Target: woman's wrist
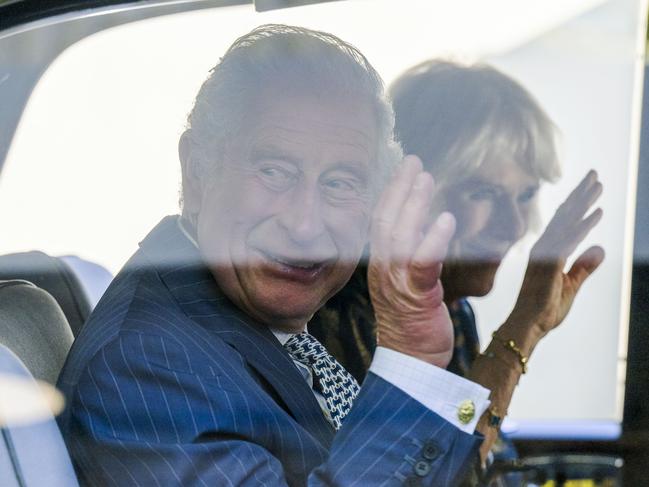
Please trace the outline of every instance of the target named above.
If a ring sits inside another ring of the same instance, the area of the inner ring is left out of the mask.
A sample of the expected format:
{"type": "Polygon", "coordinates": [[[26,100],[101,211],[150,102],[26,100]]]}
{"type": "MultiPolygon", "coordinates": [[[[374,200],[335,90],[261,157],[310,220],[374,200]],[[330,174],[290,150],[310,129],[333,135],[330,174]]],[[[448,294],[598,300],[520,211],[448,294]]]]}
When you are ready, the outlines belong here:
{"type": "Polygon", "coordinates": [[[513,341],[516,347],[522,355],[529,358],[537,344],[542,339],[545,334],[540,326],[533,322],[523,320],[514,316],[511,316],[496,330],[495,335],[499,341],[513,341]]]}

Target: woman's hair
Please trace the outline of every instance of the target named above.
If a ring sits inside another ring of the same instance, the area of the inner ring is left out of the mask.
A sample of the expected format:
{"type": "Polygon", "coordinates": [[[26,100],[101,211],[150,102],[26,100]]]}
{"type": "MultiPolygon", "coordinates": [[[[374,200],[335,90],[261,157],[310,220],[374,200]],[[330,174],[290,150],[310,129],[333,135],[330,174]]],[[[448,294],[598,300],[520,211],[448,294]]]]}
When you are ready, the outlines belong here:
{"type": "Polygon", "coordinates": [[[496,69],[484,64],[465,66],[453,62],[431,60],[413,67],[400,76],[390,88],[396,119],[395,134],[405,153],[415,154],[421,158],[426,169],[433,174],[440,189],[469,176],[479,168],[490,154],[508,155],[530,174],[544,181],[555,181],[561,175],[556,150],[557,128],[535,99],[522,85],[496,69]]]}

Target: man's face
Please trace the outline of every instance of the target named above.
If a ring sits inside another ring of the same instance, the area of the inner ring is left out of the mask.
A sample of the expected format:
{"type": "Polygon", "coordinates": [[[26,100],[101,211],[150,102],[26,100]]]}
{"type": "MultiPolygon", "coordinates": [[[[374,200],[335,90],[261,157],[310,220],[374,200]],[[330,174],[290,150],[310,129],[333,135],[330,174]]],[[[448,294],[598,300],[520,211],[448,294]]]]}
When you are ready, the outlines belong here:
{"type": "Polygon", "coordinates": [[[347,99],[317,99],[313,97],[267,93],[248,115],[238,135],[231,140],[215,177],[202,193],[197,225],[199,247],[218,284],[225,294],[247,313],[270,326],[290,331],[300,331],[315,311],[346,283],[359,259],[367,237],[371,207],[371,180],[377,144],[376,124],[369,104],[347,99]]]}
{"type": "Polygon", "coordinates": [[[457,218],[457,230],[449,249],[449,255],[445,263],[442,281],[449,298],[486,295],[492,288],[496,272],[508,250],[527,233],[531,216],[534,210],[534,202],[540,184],[538,178],[528,173],[508,155],[493,153],[476,172],[469,177],[449,187],[444,191],[448,208],[457,218]]]}

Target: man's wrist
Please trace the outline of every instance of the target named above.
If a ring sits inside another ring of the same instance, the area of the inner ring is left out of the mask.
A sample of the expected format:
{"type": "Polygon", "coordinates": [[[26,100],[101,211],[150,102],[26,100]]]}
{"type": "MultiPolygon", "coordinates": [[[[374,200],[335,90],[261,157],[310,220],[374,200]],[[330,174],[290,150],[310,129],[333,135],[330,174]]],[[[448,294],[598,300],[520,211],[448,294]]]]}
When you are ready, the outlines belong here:
{"type": "Polygon", "coordinates": [[[451,360],[453,351],[452,350],[438,353],[431,353],[419,352],[409,347],[394,345],[390,342],[386,343],[381,339],[377,345],[384,348],[409,356],[443,369],[446,369],[451,360]]]}
{"type": "Polygon", "coordinates": [[[461,430],[470,434],[474,432],[480,418],[490,404],[489,397],[490,391],[484,387],[469,380],[405,354],[379,345],[376,350],[369,371],[400,389],[411,397],[461,430]]]}

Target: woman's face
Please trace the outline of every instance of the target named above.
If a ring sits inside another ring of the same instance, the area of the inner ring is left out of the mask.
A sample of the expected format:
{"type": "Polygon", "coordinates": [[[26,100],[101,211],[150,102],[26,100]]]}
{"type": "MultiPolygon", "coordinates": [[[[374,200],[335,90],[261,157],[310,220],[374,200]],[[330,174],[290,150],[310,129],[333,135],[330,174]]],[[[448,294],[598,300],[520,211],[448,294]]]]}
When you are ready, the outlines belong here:
{"type": "Polygon", "coordinates": [[[508,250],[526,234],[534,210],[536,197],[540,184],[539,179],[526,171],[508,154],[494,152],[484,162],[479,169],[467,177],[444,188],[442,196],[447,210],[454,214],[457,220],[456,234],[450,245],[449,254],[445,262],[442,280],[447,298],[452,299],[468,296],[484,296],[491,290],[496,272],[508,250]]]}

